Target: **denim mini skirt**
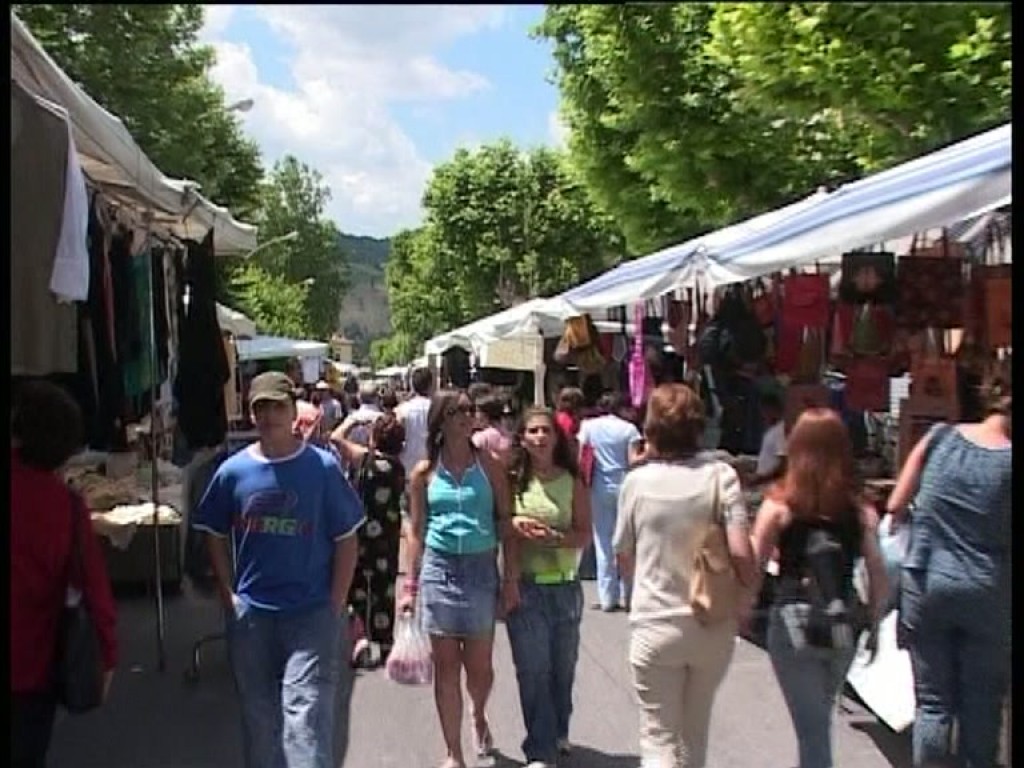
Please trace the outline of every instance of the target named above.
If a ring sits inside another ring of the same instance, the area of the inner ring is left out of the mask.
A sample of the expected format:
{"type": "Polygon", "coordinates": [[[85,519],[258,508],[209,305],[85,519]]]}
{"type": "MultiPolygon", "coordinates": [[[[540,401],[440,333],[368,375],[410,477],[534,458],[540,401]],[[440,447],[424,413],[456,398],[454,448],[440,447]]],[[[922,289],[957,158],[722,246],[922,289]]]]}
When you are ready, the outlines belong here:
{"type": "Polygon", "coordinates": [[[437,551],[427,547],[424,552],[419,581],[419,610],[424,630],[431,635],[458,637],[469,637],[494,632],[499,586],[496,550],[470,554],[450,554],[437,551]]]}

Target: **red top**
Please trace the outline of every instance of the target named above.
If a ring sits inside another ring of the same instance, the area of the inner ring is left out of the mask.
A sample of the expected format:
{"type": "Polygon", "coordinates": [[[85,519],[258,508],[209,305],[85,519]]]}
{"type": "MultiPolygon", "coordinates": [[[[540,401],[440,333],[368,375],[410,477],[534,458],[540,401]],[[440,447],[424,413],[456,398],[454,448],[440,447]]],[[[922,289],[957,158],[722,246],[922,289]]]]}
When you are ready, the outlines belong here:
{"type": "Polygon", "coordinates": [[[578,420],[569,413],[564,411],[557,411],[555,415],[555,421],[557,426],[565,435],[567,439],[572,440],[576,438],[579,432],[580,425],[578,420]]]}
{"type": "MultiPolygon", "coordinates": [[[[55,474],[28,467],[12,450],[10,523],[11,543],[11,673],[12,693],[44,691],[52,684],[58,626],[65,600],[71,543],[71,496],[68,488],[55,474]]],[[[83,503],[79,517],[84,584],[73,584],[81,591],[97,629],[105,669],[113,669],[116,663],[116,617],[115,606],[100,546],[83,503]]]]}

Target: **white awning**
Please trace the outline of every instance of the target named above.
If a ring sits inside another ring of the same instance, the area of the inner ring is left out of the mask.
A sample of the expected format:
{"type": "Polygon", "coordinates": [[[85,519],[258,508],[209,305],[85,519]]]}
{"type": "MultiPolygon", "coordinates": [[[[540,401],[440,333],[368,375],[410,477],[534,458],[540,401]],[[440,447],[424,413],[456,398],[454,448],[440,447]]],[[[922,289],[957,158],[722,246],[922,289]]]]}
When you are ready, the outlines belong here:
{"type": "Polygon", "coordinates": [[[257,336],[250,339],[239,339],[236,343],[239,362],[248,361],[289,358],[293,357],[302,358],[326,358],[328,353],[328,345],[322,342],[306,340],[297,340],[280,337],[268,336],[257,336]]]}
{"type": "Polygon", "coordinates": [[[28,91],[57,105],[67,111],[73,130],[75,146],[85,175],[117,202],[153,212],[154,222],[182,239],[202,240],[212,226],[216,253],[247,253],[257,246],[257,227],[236,221],[228,210],[209,201],[199,191],[199,185],[191,181],[169,179],[149,160],[136,143],[121,120],[103,108],[65,74],[12,11],[11,62],[11,77],[28,91]]]}
{"type": "Polygon", "coordinates": [[[256,324],[242,313],[220,304],[216,304],[218,322],[222,331],[230,333],[238,339],[245,338],[249,338],[257,336],[257,329],[256,324]]]}

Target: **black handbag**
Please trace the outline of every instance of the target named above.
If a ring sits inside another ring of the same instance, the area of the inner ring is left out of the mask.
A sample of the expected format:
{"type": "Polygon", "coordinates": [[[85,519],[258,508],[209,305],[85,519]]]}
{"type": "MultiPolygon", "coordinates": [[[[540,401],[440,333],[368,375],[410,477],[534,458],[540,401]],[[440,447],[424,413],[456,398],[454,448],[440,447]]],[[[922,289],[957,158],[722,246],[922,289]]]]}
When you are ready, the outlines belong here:
{"type": "Polygon", "coordinates": [[[76,714],[88,712],[97,708],[103,703],[103,672],[99,641],[95,624],[82,595],[72,598],[70,587],[72,583],[84,584],[84,575],[80,526],[83,515],[83,503],[75,493],[71,492],[72,533],[68,583],[68,594],[58,630],[57,657],[57,693],[59,702],[68,712],[76,714]]]}

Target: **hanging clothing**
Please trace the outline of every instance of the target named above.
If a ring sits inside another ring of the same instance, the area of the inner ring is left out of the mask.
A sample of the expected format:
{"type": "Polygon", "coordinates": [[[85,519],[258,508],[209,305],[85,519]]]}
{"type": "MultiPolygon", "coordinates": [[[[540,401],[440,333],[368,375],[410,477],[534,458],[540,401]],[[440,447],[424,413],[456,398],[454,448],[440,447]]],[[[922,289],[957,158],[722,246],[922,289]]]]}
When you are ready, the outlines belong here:
{"type": "Polygon", "coordinates": [[[169,352],[168,346],[169,336],[169,323],[166,302],[166,294],[167,288],[164,269],[164,256],[165,250],[162,246],[154,245],[146,256],[151,274],[150,281],[151,297],[150,310],[153,314],[154,330],[156,345],[157,373],[157,380],[162,382],[166,380],[168,374],[169,352]]]}
{"type": "Polygon", "coordinates": [[[122,410],[125,399],[123,381],[117,362],[113,304],[113,286],[108,254],[111,241],[109,218],[105,216],[102,203],[98,194],[91,205],[88,233],[88,245],[91,278],[88,300],[82,307],[82,320],[83,334],[91,333],[91,342],[86,342],[87,350],[93,357],[90,368],[95,367],[93,398],[94,407],[87,434],[89,445],[98,450],[122,450],[127,444],[122,410]]]}
{"type": "Polygon", "coordinates": [[[12,128],[10,185],[11,189],[10,271],[11,279],[11,374],[36,376],[59,372],[75,372],[78,366],[78,320],[76,307],[59,301],[50,288],[64,217],[69,141],[69,130],[66,113],[53,105],[41,102],[13,81],[11,87],[12,128]]]}
{"type": "Polygon", "coordinates": [[[201,243],[189,242],[185,278],[190,298],[181,326],[181,342],[178,374],[175,385],[175,395],[179,405],[178,420],[189,446],[194,449],[218,445],[226,439],[227,425],[223,388],[229,378],[229,370],[216,313],[216,273],[214,259],[213,229],[201,243]]]}
{"type": "Polygon", "coordinates": [[[89,217],[89,203],[85,180],[74,144],[70,123],[67,123],[67,151],[63,215],[59,238],[49,285],[50,289],[58,298],[67,302],[83,301],[87,298],[90,284],[90,265],[87,247],[87,236],[89,217]]]}
{"type": "Polygon", "coordinates": [[[142,253],[132,257],[130,263],[132,294],[134,298],[133,317],[138,334],[137,350],[137,354],[122,362],[125,391],[127,396],[134,399],[151,393],[154,377],[152,362],[152,343],[151,328],[153,309],[153,291],[151,283],[151,253],[147,247],[142,253]]]}

